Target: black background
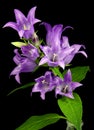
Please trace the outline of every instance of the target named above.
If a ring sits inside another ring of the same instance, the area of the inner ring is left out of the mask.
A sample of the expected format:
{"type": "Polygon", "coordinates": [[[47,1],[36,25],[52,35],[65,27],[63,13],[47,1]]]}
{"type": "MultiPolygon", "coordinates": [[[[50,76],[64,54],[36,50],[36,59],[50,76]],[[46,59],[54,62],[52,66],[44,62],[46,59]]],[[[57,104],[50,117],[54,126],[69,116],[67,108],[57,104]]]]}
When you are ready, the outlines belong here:
{"type": "MultiPolygon", "coordinates": [[[[57,0],[59,1],[43,0],[1,0],[0,3],[0,130],[13,130],[20,125],[28,118],[33,115],[39,115],[49,113],[57,113],[62,114],[57,105],[57,102],[54,96],[53,92],[47,94],[46,96],[46,100],[44,101],[41,100],[38,93],[33,95],[31,98],[30,94],[31,88],[20,90],[9,96],[6,96],[9,92],[17,87],[21,86],[15,81],[14,77],[9,77],[9,75],[12,70],[15,66],[15,65],[12,60],[13,56],[14,56],[13,49],[15,48],[11,43],[11,42],[19,40],[19,37],[16,31],[10,28],[2,28],[4,24],[8,22],[9,21],[15,21],[14,10],[14,9],[18,9],[22,11],[26,16],[28,12],[33,6],[37,6],[36,13],[36,18],[38,18],[42,20],[43,21],[50,23],[52,26],[56,24],[62,24],[65,26],[69,25],[75,28],[74,29],[74,30],[69,29],[64,32],[65,33],[63,34],[68,36],[70,40],[70,43],[84,44],[86,47],[86,51],[88,55],[88,59],[84,58],[82,55],[76,56],[72,62],[74,66],[79,65],[89,65],[91,70],[91,72],[87,73],[87,75],[84,81],[81,81],[84,85],[76,90],[77,94],[78,92],[83,102],[83,120],[84,124],[83,126],[83,130],[93,130],[93,119],[94,115],[93,113],[94,97],[93,90],[94,72],[93,65],[94,59],[93,30],[93,26],[94,22],[93,18],[94,16],[92,4],[91,2],[81,2],[65,1],[57,0]]],[[[59,120],[56,124],[45,127],[44,130],[57,129],[61,130],[66,128],[65,127],[66,125],[65,121],[63,121],[59,120]]],[[[22,85],[29,82],[30,81],[35,78],[35,75],[29,74],[25,74],[21,75],[21,77],[22,85]]],[[[40,32],[40,36],[44,38],[46,33],[44,28],[36,25],[40,32]]],[[[39,71],[38,71],[37,75],[43,73],[43,70],[39,71]]]]}

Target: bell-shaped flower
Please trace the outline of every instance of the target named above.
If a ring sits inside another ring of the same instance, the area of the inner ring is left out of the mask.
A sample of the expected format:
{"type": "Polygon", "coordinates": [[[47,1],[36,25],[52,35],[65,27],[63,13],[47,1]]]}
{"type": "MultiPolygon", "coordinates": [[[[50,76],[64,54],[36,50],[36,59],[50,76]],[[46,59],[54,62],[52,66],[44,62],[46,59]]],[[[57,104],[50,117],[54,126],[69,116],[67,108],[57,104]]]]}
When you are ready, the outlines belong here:
{"type": "Polygon", "coordinates": [[[72,81],[72,77],[70,69],[69,69],[66,74],[65,73],[64,79],[62,79],[58,77],[55,78],[56,85],[55,90],[56,97],[58,94],[62,96],[66,96],[70,98],[74,98],[72,93],[77,87],[82,86],[82,84],[78,82],[74,82],[72,81]]]}
{"type": "Polygon", "coordinates": [[[20,83],[20,78],[19,74],[23,72],[32,72],[35,68],[37,65],[35,62],[35,61],[39,56],[37,49],[30,44],[29,45],[21,47],[22,54],[21,52],[21,55],[18,51],[18,49],[15,49],[14,52],[16,54],[13,59],[17,66],[14,68],[10,75],[15,75],[15,78],[18,83],[20,83]]]}
{"type": "Polygon", "coordinates": [[[52,27],[49,23],[43,22],[42,21],[41,25],[44,25],[46,29],[47,32],[46,37],[46,41],[47,45],[51,47],[51,46],[55,47],[54,46],[59,48],[61,45],[60,46],[61,42],[61,38],[62,32],[68,28],[73,28],[70,26],[66,26],[64,29],[63,26],[64,25],[60,24],[55,25],[52,27]]]}
{"type": "Polygon", "coordinates": [[[60,25],[56,25],[52,27],[51,26],[51,25],[47,23],[43,23],[41,24],[45,25],[47,31],[46,40],[47,45],[46,46],[42,46],[42,44],[40,47],[44,54],[44,57],[40,60],[39,65],[41,65],[47,63],[48,63],[49,66],[54,66],[52,67],[58,66],[62,67],[64,69],[66,65],[70,63],[74,57],[76,55],[74,54],[80,53],[84,55],[86,58],[87,56],[87,55],[84,51],[80,51],[80,48],[83,47],[84,47],[85,50],[85,47],[83,45],[75,44],[71,46],[69,44],[68,38],[64,36],[62,38],[61,36],[62,32],[67,28],[71,28],[72,27],[68,26],[63,29],[63,25],[59,24],[60,25]]]}
{"type": "Polygon", "coordinates": [[[37,24],[35,23],[40,22],[40,20],[35,18],[35,16],[36,6],[32,8],[31,8],[29,12],[28,13],[27,17],[25,17],[25,15],[19,10],[18,9],[14,9],[15,16],[16,20],[16,22],[9,22],[4,25],[4,27],[10,27],[17,31],[21,39],[22,37],[28,39],[32,37],[34,37],[34,32],[35,34],[34,28],[34,24],[37,24]]]}
{"type": "Polygon", "coordinates": [[[74,44],[70,46],[69,42],[68,37],[64,36],[62,38],[61,46],[63,50],[71,48],[71,50],[74,50],[69,53],[71,54],[66,55],[65,59],[64,57],[64,62],[66,65],[70,63],[73,59],[76,54],[80,53],[86,57],[87,59],[87,55],[86,52],[82,50],[80,51],[81,48],[85,49],[85,46],[83,45],[78,44],[74,44]]]}
{"type": "Polygon", "coordinates": [[[44,76],[38,77],[40,78],[35,79],[36,82],[33,88],[32,89],[31,96],[33,92],[40,92],[40,95],[43,100],[45,99],[45,96],[46,92],[49,92],[53,90],[55,86],[54,81],[54,77],[50,71],[47,71],[44,76]]]}
{"type": "Polygon", "coordinates": [[[61,49],[63,48],[58,48],[54,46],[55,47],[51,46],[53,47],[46,46],[42,46],[40,47],[43,52],[45,55],[41,60],[40,59],[39,65],[44,65],[42,64],[48,63],[48,65],[54,67],[59,66],[63,68],[64,69],[66,64],[65,63],[64,59],[65,59],[67,55],[71,55],[70,54],[73,50],[73,48],[61,49]]]}

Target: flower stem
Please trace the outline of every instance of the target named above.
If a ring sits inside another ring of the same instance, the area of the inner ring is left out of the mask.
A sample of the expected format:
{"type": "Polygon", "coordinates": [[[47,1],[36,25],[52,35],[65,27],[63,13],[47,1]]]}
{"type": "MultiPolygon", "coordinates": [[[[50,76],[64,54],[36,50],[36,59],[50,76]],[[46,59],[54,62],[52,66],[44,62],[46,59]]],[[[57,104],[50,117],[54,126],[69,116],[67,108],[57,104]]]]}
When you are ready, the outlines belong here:
{"type": "Polygon", "coordinates": [[[66,130],[76,130],[74,127],[74,125],[67,121],[67,125],[66,130]]]}

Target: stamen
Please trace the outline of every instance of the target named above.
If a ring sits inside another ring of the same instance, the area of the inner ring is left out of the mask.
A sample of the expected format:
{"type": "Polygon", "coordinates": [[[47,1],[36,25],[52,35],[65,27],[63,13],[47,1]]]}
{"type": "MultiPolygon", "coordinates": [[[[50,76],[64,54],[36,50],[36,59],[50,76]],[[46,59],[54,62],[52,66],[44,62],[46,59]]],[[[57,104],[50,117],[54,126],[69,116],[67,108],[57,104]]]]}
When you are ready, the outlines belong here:
{"type": "Polygon", "coordinates": [[[25,25],[24,23],[23,28],[25,30],[30,30],[30,27],[25,25]]]}
{"type": "Polygon", "coordinates": [[[49,86],[48,82],[47,82],[44,80],[42,80],[43,88],[46,90],[48,90],[48,86],[49,86]]]}
{"type": "Polygon", "coordinates": [[[68,85],[65,85],[62,89],[63,92],[66,93],[68,92],[68,85]]]}
{"type": "Polygon", "coordinates": [[[52,61],[55,62],[57,57],[57,53],[56,55],[54,52],[52,61]]]}

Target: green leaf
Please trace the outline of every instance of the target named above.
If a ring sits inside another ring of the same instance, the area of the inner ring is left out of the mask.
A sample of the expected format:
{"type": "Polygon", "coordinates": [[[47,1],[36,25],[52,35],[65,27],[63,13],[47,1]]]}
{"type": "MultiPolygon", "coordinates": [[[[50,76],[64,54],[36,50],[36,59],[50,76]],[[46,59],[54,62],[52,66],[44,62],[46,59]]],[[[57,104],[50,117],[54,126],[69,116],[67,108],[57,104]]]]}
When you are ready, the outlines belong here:
{"type": "Polygon", "coordinates": [[[20,87],[17,87],[17,88],[13,90],[9,93],[8,93],[7,97],[8,96],[17,91],[17,90],[24,89],[30,87],[36,83],[32,82],[27,84],[26,84],[20,87]]]}
{"type": "Polygon", "coordinates": [[[20,47],[24,46],[28,45],[27,44],[23,42],[17,42],[19,41],[15,42],[11,42],[11,44],[15,46],[20,48],[20,47]]]}
{"type": "Polygon", "coordinates": [[[63,76],[59,69],[59,67],[55,67],[51,68],[50,66],[50,71],[51,69],[54,74],[55,75],[61,77],[59,78],[63,78],[63,76]]]}
{"type": "MultiPolygon", "coordinates": [[[[70,68],[70,69],[72,73],[72,80],[78,82],[82,81],[85,77],[87,73],[90,69],[89,70],[89,66],[76,66],[78,67],[70,68]]],[[[67,71],[66,69],[63,73],[63,77],[67,71]]]]}
{"type": "Polygon", "coordinates": [[[16,130],[39,130],[51,124],[55,123],[60,119],[66,119],[66,118],[55,113],[49,113],[51,114],[47,114],[39,116],[32,116],[23,123],[20,127],[16,128],[16,130]]]}
{"type": "Polygon", "coordinates": [[[77,130],[81,130],[82,118],[82,102],[78,94],[74,93],[73,96],[74,94],[74,99],[69,98],[67,97],[63,97],[60,99],[58,99],[58,104],[62,112],[70,123],[72,123],[77,130]]]}

